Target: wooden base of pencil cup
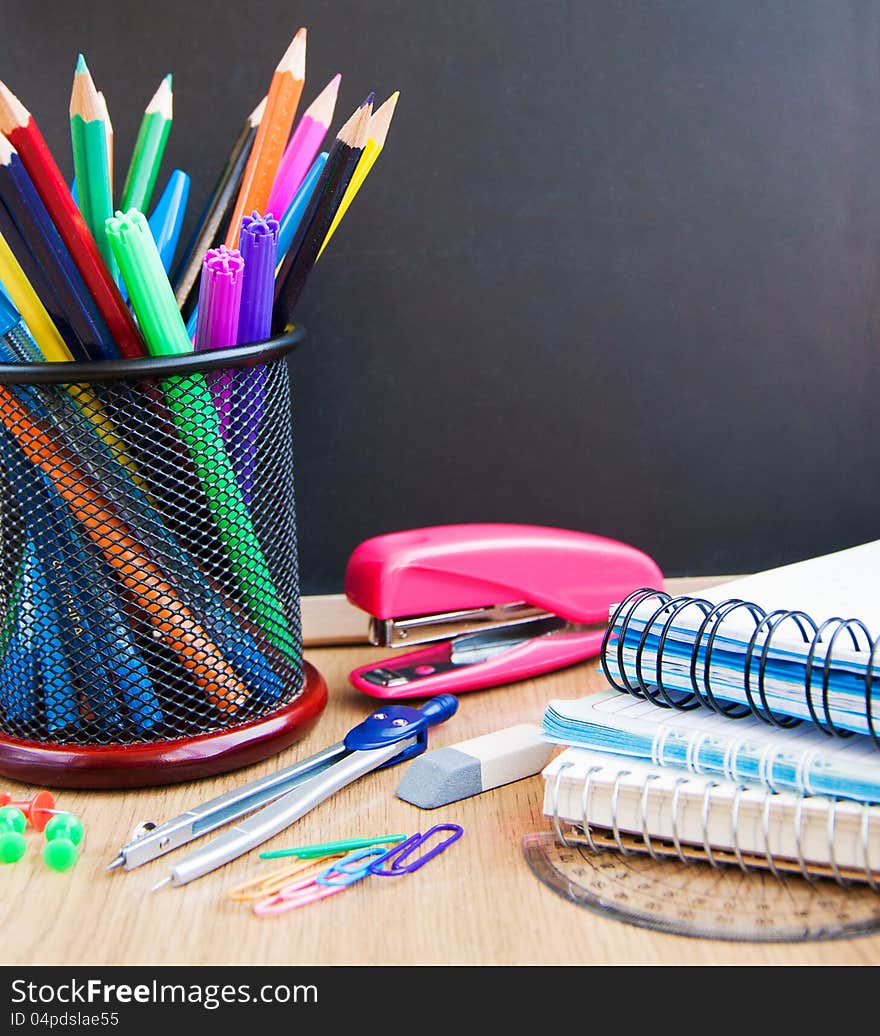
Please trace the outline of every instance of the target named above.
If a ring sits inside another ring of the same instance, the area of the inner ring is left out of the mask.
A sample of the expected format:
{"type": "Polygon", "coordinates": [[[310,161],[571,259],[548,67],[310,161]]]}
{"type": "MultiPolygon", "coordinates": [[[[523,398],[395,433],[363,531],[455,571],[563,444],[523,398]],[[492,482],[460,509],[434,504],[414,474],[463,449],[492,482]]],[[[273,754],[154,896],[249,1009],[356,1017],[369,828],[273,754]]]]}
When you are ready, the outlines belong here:
{"type": "Polygon", "coordinates": [[[327,686],[321,674],[306,662],[304,689],[294,701],[264,718],[214,733],[176,741],[101,747],[49,746],[0,736],[0,776],[26,783],[53,788],[82,789],[116,789],[156,786],[216,775],[259,762],[281,751],[306,736],[318,720],[327,702],[327,686]]]}
{"type": "Polygon", "coordinates": [[[259,761],[299,739],[311,728],[326,704],[327,687],[316,670],[303,662],[291,445],[292,410],[287,355],[303,337],[302,330],[271,342],[196,354],[108,362],[0,366],[0,775],[52,787],[110,788],[157,785],[210,775],[259,761]]]}

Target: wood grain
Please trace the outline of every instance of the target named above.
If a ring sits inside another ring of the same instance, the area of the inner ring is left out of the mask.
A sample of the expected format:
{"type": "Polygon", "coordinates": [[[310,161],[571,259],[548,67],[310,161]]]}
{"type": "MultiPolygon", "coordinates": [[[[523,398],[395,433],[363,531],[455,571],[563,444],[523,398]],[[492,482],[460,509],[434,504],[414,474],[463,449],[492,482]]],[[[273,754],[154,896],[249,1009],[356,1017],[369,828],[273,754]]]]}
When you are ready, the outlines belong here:
{"type": "MultiPolygon", "coordinates": [[[[880,935],[826,943],[744,944],[705,941],[658,934],[599,917],[560,898],[533,877],[519,850],[523,835],[548,827],[541,814],[542,785],[539,775],[427,813],[394,796],[403,768],[370,774],[317,808],[265,848],[352,836],[423,830],[439,821],[462,824],[465,836],[421,871],[404,879],[370,879],[329,900],[275,919],[257,919],[244,904],[227,901],[223,893],[233,885],[278,865],[250,855],[184,888],[149,891],[167,873],[169,857],[132,872],[104,870],[137,822],[150,819],[161,821],[240,782],[305,757],[334,742],[369,711],[372,702],[346,684],[349,670],[385,653],[369,646],[308,649],[307,656],[328,681],[331,699],[323,717],[307,738],[271,761],[234,774],[189,784],[134,792],[62,792],[58,806],[80,814],[87,828],[82,857],[73,871],[61,875],[48,872],[40,860],[41,836],[29,832],[29,852],[19,864],[1,868],[0,929],[16,936],[3,941],[0,963],[73,964],[571,965],[819,965],[861,965],[880,960],[880,935]]],[[[517,723],[539,721],[550,697],[579,697],[605,684],[594,661],[521,684],[461,695],[458,715],[430,733],[434,748],[517,723]]],[[[706,585],[703,580],[674,584],[673,590],[706,585]]],[[[32,790],[3,781],[2,787],[22,793],[32,790]]]]}

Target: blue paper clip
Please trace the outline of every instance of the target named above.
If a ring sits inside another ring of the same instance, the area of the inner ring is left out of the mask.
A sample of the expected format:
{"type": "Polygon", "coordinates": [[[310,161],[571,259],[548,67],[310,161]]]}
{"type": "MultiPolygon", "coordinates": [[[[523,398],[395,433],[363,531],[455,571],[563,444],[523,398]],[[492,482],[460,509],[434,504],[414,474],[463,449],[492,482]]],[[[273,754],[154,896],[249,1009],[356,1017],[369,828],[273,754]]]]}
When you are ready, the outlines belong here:
{"type": "Polygon", "coordinates": [[[463,835],[463,828],[455,824],[437,824],[424,833],[416,833],[384,854],[368,868],[371,873],[382,876],[397,876],[414,872],[443,851],[463,835]],[[432,836],[443,831],[452,832],[449,836],[435,845],[413,862],[403,866],[404,862],[418,849],[421,849],[432,836]],[[388,868],[384,869],[387,862],[388,868]]]}
{"type": "Polygon", "coordinates": [[[330,866],[314,878],[317,884],[334,887],[343,887],[351,885],[368,876],[372,871],[372,867],[380,863],[399,847],[389,850],[382,846],[373,846],[354,851],[330,866]],[[366,859],[372,859],[372,863],[361,863],[366,859]]]}

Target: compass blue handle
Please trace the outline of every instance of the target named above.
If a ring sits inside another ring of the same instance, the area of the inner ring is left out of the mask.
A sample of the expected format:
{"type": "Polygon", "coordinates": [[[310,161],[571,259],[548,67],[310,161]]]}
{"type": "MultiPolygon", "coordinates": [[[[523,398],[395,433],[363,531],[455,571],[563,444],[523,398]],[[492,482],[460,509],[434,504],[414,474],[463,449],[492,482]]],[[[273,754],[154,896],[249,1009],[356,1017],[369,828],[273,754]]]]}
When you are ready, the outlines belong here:
{"type": "Polygon", "coordinates": [[[454,695],[444,694],[431,699],[418,709],[403,705],[395,704],[384,705],[378,708],[363,721],[348,732],[344,739],[344,746],[350,751],[363,751],[381,748],[399,741],[416,739],[416,743],[408,747],[386,765],[392,765],[420,754],[425,751],[427,743],[427,729],[449,718],[457,711],[458,701],[454,695]]]}

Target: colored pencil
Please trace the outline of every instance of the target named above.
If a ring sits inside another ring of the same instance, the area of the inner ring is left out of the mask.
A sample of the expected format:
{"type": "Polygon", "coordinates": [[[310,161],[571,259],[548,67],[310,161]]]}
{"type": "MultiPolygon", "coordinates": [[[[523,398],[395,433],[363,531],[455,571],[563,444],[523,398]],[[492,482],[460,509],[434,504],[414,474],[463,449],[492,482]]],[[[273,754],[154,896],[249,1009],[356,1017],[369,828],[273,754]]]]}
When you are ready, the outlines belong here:
{"type": "Polygon", "coordinates": [[[188,316],[197,300],[199,276],[204,255],[209,248],[217,247],[224,238],[229,218],[241,186],[244,173],[267,102],[265,96],[242,126],[201,216],[175,270],[173,277],[174,291],[178,306],[184,315],[188,316]]]}
{"type": "Polygon", "coordinates": [[[4,238],[0,234],[0,279],[10,299],[21,315],[39,350],[43,360],[50,362],[73,361],[73,356],[33,287],[28,280],[4,238]]]}
{"type": "Polygon", "coordinates": [[[149,206],[173,120],[173,102],[172,77],[169,73],[162,81],[145,109],[142,119],[123,188],[120,207],[124,211],[134,208],[146,212],[149,206]]]}
{"type": "Polygon", "coordinates": [[[170,270],[178,243],[190,191],[190,177],[180,169],[174,169],[153,211],[149,217],[149,225],[166,272],[170,270]]]}
{"type": "Polygon", "coordinates": [[[127,357],[142,357],[146,352],[143,340],[133,317],[126,305],[102,256],[32,115],[4,83],[0,82],[0,130],[15,148],[50,216],[96,304],[122,356],[127,357]]]}
{"type": "Polygon", "coordinates": [[[73,260],[61,239],[50,216],[15,149],[7,139],[0,135],[0,231],[33,286],[44,299],[52,299],[51,315],[74,355],[84,359],[114,359],[119,355],[112,337],[73,260]]]}
{"type": "Polygon", "coordinates": [[[196,683],[206,692],[209,702],[221,711],[234,711],[247,700],[248,691],[235,672],[220,655],[210,637],[155,564],[145,556],[136,539],[95,484],[57,440],[46,424],[31,414],[6,386],[0,385],[0,422],[14,437],[29,460],[43,471],[111,566],[137,606],[145,612],[156,629],[156,635],[173,649],[196,683]]]}
{"type": "Polygon", "coordinates": [[[280,220],[286,211],[319,151],[333,118],[341,77],[338,73],[321,92],[303,114],[296,126],[284,152],[266,207],[265,212],[280,220]]]}
{"type": "Polygon", "coordinates": [[[82,54],[80,53],[75,71],[69,109],[72,147],[79,208],[114,278],[118,275],[114,256],[106,237],[105,222],[113,213],[107,131],[104,118],[105,108],[102,104],[82,54]]]}
{"type": "Polygon", "coordinates": [[[399,96],[399,92],[395,92],[372,114],[363,152],[318,254],[317,260],[326,248],[335,231],[383,149],[399,96]]]}
{"type": "Polygon", "coordinates": [[[305,81],[306,28],[300,28],[276,67],[268,90],[266,108],[251,151],[225,241],[227,248],[237,248],[242,218],[253,210],[265,214],[268,199],[290,134],[305,81]]]}
{"type": "Polygon", "coordinates": [[[111,198],[114,197],[113,189],[114,179],[114,132],[104,92],[98,91],[97,97],[101,107],[106,137],[107,154],[108,176],[111,192],[111,198]]]}
{"type": "Polygon", "coordinates": [[[340,203],[363,151],[372,110],[371,94],[352,115],[340,130],[330,151],[329,156],[286,256],[276,277],[273,316],[273,334],[283,334],[293,326],[294,310],[340,203]]]}
{"type": "Polygon", "coordinates": [[[276,273],[289,249],[329,156],[328,152],[324,151],[317,156],[280,222],[276,255],[276,273]]]}

